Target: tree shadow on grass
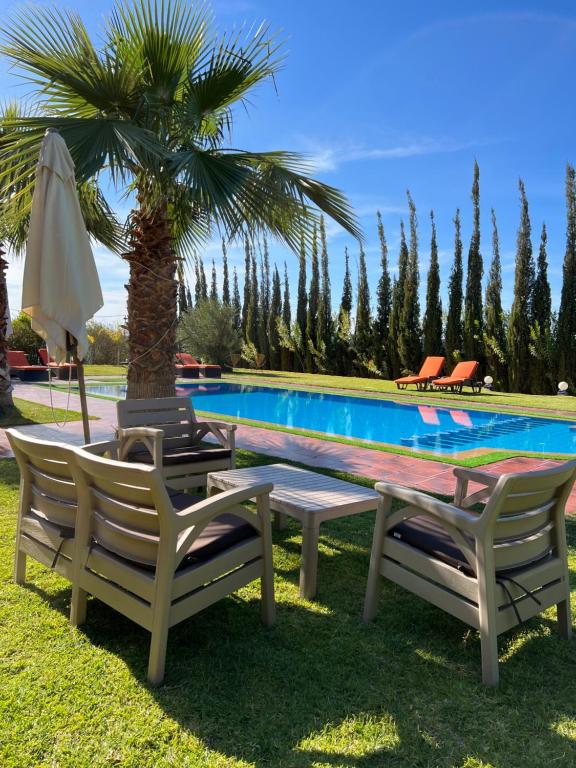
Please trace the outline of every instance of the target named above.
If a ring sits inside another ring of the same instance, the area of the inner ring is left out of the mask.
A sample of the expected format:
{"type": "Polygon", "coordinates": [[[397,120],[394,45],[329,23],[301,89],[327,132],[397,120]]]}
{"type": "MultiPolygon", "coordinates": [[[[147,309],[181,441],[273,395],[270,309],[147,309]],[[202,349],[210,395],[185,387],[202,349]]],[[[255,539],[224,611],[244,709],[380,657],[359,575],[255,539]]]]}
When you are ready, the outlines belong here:
{"type": "MultiPolygon", "coordinates": [[[[491,690],[481,685],[480,645],[478,635],[453,618],[393,585],[383,583],[380,610],[374,624],[364,625],[360,619],[365,581],[354,578],[344,559],[331,571],[317,603],[304,603],[295,596],[294,571],[284,563],[289,585],[283,576],[277,578],[278,612],[276,625],[268,629],[260,626],[257,590],[252,587],[222,601],[170,630],[165,685],[149,690],[166,714],[201,740],[208,750],[260,767],[344,766],[348,768],[379,768],[383,766],[462,766],[471,755],[486,763],[505,766],[539,766],[562,754],[565,766],[576,764],[576,744],[555,731],[556,723],[576,718],[572,686],[575,670],[573,645],[554,637],[554,621],[539,618],[501,638],[501,688],[491,690]]],[[[95,643],[120,656],[145,685],[150,635],[95,600],[90,602],[85,633],[95,643]]],[[[275,534],[276,545],[292,547],[288,531],[275,534]]]]}

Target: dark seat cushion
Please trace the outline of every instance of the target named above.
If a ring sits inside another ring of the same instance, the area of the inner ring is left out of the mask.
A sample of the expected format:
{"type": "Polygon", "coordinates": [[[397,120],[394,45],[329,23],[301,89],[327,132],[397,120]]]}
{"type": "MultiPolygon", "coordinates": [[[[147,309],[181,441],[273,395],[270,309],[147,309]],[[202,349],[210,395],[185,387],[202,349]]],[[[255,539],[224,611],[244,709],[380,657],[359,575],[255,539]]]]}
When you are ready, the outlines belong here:
{"type": "MultiPolygon", "coordinates": [[[[163,454],[163,462],[164,466],[172,466],[191,463],[200,463],[210,461],[227,460],[231,458],[231,450],[217,446],[212,447],[199,445],[192,447],[186,446],[179,448],[167,449],[163,454]]],[[[127,458],[131,461],[148,464],[153,464],[153,458],[149,451],[143,447],[139,447],[129,453],[127,458]]]]}
{"type": "Polygon", "coordinates": [[[440,524],[427,517],[417,516],[403,522],[396,526],[390,531],[389,535],[470,575],[472,571],[461,550],[440,524]]]}
{"type": "MultiPolygon", "coordinates": [[[[441,525],[428,517],[416,516],[394,527],[388,535],[393,537],[457,569],[470,576],[475,575],[460,549],[441,525]]],[[[495,572],[505,578],[504,574],[511,576],[518,574],[540,562],[546,560],[551,556],[551,552],[547,552],[530,563],[509,567],[497,568],[495,572]]],[[[473,550],[473,542],[471,544],[473,550]]]]}

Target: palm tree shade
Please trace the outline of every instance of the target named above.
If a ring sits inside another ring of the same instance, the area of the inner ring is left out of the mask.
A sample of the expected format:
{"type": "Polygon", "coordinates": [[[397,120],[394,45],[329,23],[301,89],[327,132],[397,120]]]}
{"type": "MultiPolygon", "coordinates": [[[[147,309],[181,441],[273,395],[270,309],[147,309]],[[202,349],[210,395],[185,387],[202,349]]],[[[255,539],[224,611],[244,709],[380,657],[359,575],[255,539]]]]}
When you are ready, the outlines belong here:
{"type": "MultiPolygon", "coordinates": [[[[350,206],[341,192],[308,177],[306,163],[297,155],[288,152],[246,153],[223,146],[231,134],[234,105],[244,105],[257,84],[272,78],[282,62],[281,48],[266,26],[217,37],[212,30],[212,19],[204,4],[188,4],[179,0],[134,0],[130,3],[118,2],[107,21],[101,49],[95,48],[78,14],[51,8],[18,11],[6,25],[1,49],[36,90],[43,113],[8,121],[0,143],[0,169],[6,156],[11,158],[10,179],[19,188],[11,203],[23,216],[34,178],[29,169],[46,128],[58,127],[74,158],[78,182],[86,182],[106,171],[118,189],[135,194],[136,206],[129,219],[125,258],[129,264],[128,301],[129,358],[128,397],[155,397],[173,394],[175,377],[173,359],[177,313],[176,264],[217,232],[227,239],[269,231],[296,251],[302,233],[309,242],[317,219],[315,211],[321,209],[357,237],[362,237],[350,206]]],[[[6,185],[6,172],[0,170],[0,188],[6,185]]]]}

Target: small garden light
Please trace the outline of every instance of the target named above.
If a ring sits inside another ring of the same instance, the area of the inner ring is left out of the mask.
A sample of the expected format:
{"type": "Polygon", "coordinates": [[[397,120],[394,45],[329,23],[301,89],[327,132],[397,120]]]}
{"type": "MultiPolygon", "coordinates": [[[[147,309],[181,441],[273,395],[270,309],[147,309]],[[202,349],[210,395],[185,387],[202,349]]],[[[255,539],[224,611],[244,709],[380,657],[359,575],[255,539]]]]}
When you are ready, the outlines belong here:
{"type": "Polygon", "coordinates": [[[558,385],[558,395],[566,395],[569,386],[567,382],[563,381],[561,381],[558,385]]]}
{"type": "Polygon", "coordinates": [[[489,375],[488,375],[484,377],[484,385],[485,389],[491,390],[492,389],[493,381],[493,377],[489,375]]]}

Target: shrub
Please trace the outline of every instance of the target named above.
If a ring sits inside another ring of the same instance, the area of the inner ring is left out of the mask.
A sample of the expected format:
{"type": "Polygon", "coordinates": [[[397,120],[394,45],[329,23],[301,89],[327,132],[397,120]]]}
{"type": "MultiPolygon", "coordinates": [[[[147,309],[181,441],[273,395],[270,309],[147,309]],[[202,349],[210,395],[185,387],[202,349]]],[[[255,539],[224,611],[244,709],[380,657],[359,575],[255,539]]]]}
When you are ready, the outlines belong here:
{"type": "Polygon", "coordinates": [[[22,311],[18,316],[12,323],[13,334],[8,338],[8,345],[10,349],[23,351],[27,356],[30,364],[38,364],[39,360],[38,352],[38,348],[45,346],[45,342],[31,327],[31,317],[22,311]]]}
{"type": "Polygon", "coordinates": [[[241,351],[241,338],[234,322],[234,308],[211,299],[199,300],[194,308],[183,313],[181,317],[178,332],[178,340],[183,350],[198,358],[204,363],[218,364],[227,366],[231,365],[231,356],[241,351]]]}

